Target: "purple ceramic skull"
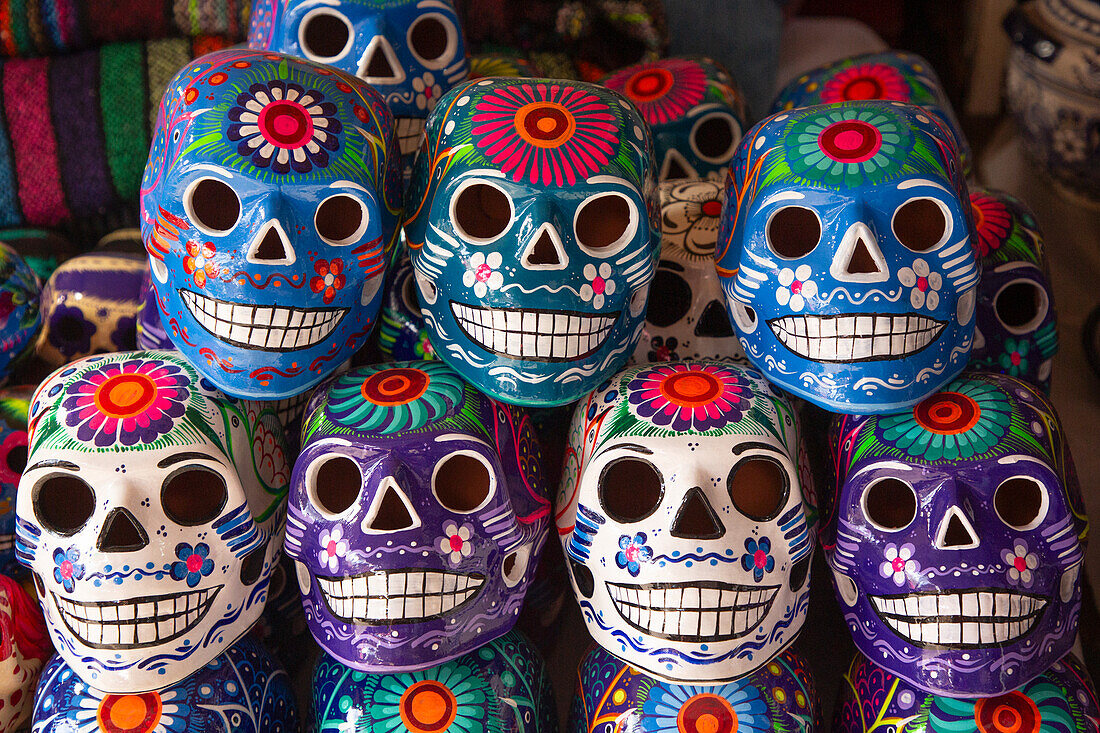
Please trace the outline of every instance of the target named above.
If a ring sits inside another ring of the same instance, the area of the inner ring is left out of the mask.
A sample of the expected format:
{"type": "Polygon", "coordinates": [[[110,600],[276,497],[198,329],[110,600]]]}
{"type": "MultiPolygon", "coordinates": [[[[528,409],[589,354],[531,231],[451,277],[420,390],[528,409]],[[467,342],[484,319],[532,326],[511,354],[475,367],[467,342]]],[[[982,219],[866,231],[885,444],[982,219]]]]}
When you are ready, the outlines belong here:
{"type": "Polygon", "coordinates": [[[407,362],[357,369],[329,381],[312,396],[303,423],[303,450],[294,467],[286,549],[296,564],[308,624],[321,647],[345,664],[369,672],[422,669],[462,655],[505,633],[515,623],[549,526],[550,506],[541,471],[535,434],[526,415],[478,393],[441,362],[407,362]]]}
{"type": "Polygon", "coordinates": [[[986,697],[951,697],[932,694],[915,687],[857,654],[846,671],[835,708],[832,730],[836,733],[866,733],[881,723],[907,733],[943,733],[964,731],[979,733],[1096,733],[1100,711],[1094,686],[1085,667],[1071,653],[1054,663],[1043,674],[1011,691],[986,697]]]}
{"type": "Polygon", "coordinates": [[[956,696],[995,695],[1027,683],[1068,651],[1076,633],[1081,597],[1080,576],[1087,526],[1077,481],[1059,421],[1047,399],[1035,387],[1003,375],[979,373],[960,377],[907,412],[879,416],[838,418],[832,436],[837,470],[837,502],[822,537],[841,606],[857,647],[875,662],[923,690],[956,696]]]}
{"type": "Polygon", "coordinates": [[[1042,235],[1034,215],[1021,201],[1003,192],[975,190],[971,194],[979,254],[982,259],[983,271],[978,290],[975,334],[970,359],[970,368],[1008,374],[1038,386],[1049,393],[1052,361],[1058,347],[1058,328],[1042,235]]]}

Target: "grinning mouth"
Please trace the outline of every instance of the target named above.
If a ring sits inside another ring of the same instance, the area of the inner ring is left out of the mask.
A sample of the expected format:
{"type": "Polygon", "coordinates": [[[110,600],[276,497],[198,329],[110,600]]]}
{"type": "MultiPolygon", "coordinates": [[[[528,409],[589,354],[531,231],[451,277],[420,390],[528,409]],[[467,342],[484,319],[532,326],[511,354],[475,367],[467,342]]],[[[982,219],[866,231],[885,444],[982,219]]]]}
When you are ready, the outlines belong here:
{"type": "Polygon", "coordinates": [[[1007,644],[1027,634],[1043,612],[1048,601],[1038,596],[1009,592],[998,589],[979,589],[963,592],[906,594],[889,596],[869,596],[876,612],[897,634],[918,646],[928,646],[962,648],[1007,644]]]}
{"type": "Polygon", "coordinates": [[[200,295],[192,291],[180,289],[180,296],[191,314],[205,330],[226,343],[248,349],[283,352],[308,348],[327,338],[349,309],[305,309],[237,304],[200,295]]]}
{"type": "Polygon", "coordinates": [[[712,581],[676,584],[629,585],[606,583],[618,613],[632,626],[651,635],[675,641],[700,642],[729,640],[743,636],[756,628],[768,612],[778,591],[778,586],[758,588],[712,581]]]}
{"type": "Polygon", "coordinates": [[[868,314],[864,315],[818,316],[788,316],[768,321],[768,325],[786,347],[801,357],[817,361],[842,363],[894,359],[919,352],[935,340],[946,323],[918,315],[885,316],[868,314]]]}
{"type": "Polygon", "coordinates": [[[397,117],[395,121],[400,151],[404,157],[416,152],[420,145],[420,141],[426,125],[426,118],[397,117]]]}
{"type": "Polygon", "coordinates": [[[487,308],[451,302],[451,307],[457,322],[467,337],[486,350],[506,357],[528,361],[559,362],[588,357],[601,348],[618,318],[618,312],[607,315],[598,315],[569,311],[537,310],[524,308],[508,309],[487,308]]]}
{"type": "Polygon", "coordinates": [[[291,421],[300,416],[302,411],[309,399],[312,395],[312,391],[307,390],[301,394],[275,401],[272,406],[281,425],[285,426],[291,421]]]}
{"type": "Polygon", "coordinates": [[[351,577],[317,577],[318,585],[325,602],[332,614],[348,622],[371,625],[391,625],[420,622],[440,617],[459,608],[476,596],[485,580],[483,575],[409,569],[374,572],[351,577]]]}
{"type": "Polygon", "coordinates": [[[86,646],[103,649],[137,649],[166,643],[182,635],[197,625],[209,611],[222,586],[216,588],[156,596],[149,596],[120,601],[84,602],[53,595],[54,601],[67,628],[86,646]]]}

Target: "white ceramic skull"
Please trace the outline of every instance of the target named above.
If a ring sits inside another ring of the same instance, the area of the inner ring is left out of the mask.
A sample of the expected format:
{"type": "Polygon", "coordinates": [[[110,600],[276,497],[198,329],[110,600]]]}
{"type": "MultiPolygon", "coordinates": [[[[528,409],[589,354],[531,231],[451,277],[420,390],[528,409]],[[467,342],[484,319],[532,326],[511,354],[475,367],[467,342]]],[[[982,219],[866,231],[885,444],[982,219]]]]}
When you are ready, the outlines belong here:
{"type": "Polygon", "coordinates": [[[231,645],[258,619],[266,599],[270,570],[281,546],[289,472],[281,431],[274,413],[247,402],[232,402],[211,387],[177,351],[119,353],[80,360],[56,372],[39,387],[30,405],[28,466],[20,480],[17,503],[17,558],[32,570],[53,643],[70,667],[87,683],[107,692],[129,693],[164,688],[189,676],[231,645]]]}
{"type": "Polygon", "coordinates": [[[664,679],[714,683],[741,677],[764,665],[795,638],[807,613],[815,512],[804,497],[799,467],[798,426],[792,407],[754,369],[715,360],[644,365],[623,371],[579,403],[571,427],[556,518],[573,585],[588,629],[598,644],[630,664],[664,679]]]}

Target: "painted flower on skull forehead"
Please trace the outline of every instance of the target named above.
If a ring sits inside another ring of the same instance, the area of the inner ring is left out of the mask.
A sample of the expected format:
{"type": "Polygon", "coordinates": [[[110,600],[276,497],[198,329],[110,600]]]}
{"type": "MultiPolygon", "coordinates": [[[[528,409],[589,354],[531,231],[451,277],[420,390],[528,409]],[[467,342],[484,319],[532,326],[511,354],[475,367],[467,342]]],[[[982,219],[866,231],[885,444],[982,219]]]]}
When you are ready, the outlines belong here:
{"type": "Polygon", "coordinates": [[[280,80],[252,84],[247,91],[238,95],[235,106],[230,108],[228,115],[231,122],[226,133],[228,140],[238,143],[237,154],[250,159],[257,168],[269,168],[276,173],[285,174],[293,171],[304,174],[316,167],[325,168],[329,163],[329,153],[338,150],[342,123],[336,117],[336,106],[315,89],[306,89],[299,84],[280,80]]]}
{"type": "Polygon", "coordinates": [[[899,115],[881,107],[839,107],[812,108],[800,114],[797,110],[791,115],[797,115],[789,126],[783,140],[786,151],[786,161],[794,174],[829,186],[844,187],[885,181],[899,172],[913,148],[913,136],[906,121],[899,115]]]}
{"type": "Polygon", "coordinates": [[[640,417],[656,425],[679,431],[689,430],[703,432],[740,420],[751,404],[753,394],[749,383],[736,371],[711,364],[697,364],[688,362],[664,365],[640,372],[627,384],[628,398],[633,411],[640,417]]]}
{"type": "Polygon", "coordinates": [[[971,195],[971,207],[974,217],[979,255],[984,258],[1001,247],[1011,235],[1012,223],[1011,215],[1005,203],[996,197],[980,191],[974,191],[971,195]]]}
{"type": "Polygon", "coordinates": [[[905,79],[899,71],[888,64],[876,63],[863,63],[844,70],[836,74],[824,83],[821,94],[821,103],[831,103],[858,100],[880,100],[908,102],[911,96],[911,91],[905,79]]]}
{"type": "Polygon", "coordinates": [[[462,402],[464,386],[460,378],[441,362],[423,362],[414,367],[364,367],[336,378],[329,388],[325,411],[334,424],[364,432],[376,431],[385,434],[417,429],[440,418],[462,402]]]}
{"type": "Polygon", "coordinates": [[[604,83],[607,87],[622,93],[636,105],[649,125],[664,124],[682,117],[702,101],[706,90],[706,72],[700,64],[689,59],[673,58],[635,65],[622,70],[609,77],[604,83]]]}

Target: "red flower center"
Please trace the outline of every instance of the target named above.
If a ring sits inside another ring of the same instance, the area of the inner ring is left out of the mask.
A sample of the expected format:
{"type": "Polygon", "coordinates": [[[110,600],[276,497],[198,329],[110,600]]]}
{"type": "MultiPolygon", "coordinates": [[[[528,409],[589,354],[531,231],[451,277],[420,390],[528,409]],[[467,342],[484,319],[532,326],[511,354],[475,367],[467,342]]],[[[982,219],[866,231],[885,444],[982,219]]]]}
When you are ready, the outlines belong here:
{"type": "Polygon", "coordinates": [[[867,100],[882,99],[884,95],[884,88],[879,80],[871,76],[863,76],[853,79],[845,85],[843,92],[843,98],[847,100],[867,100]]]}
{"type": "Polygon", "coordinates": [[[1022,572],[1027,570],[1026,557],[1018,557],[1014,557],[1013,564],[1016,570],[1022,572]]]}
{"type": "Polygon", "coordinates": [[[634,545],[630,545],[624,552],[627,560],[632,562],[637,560],[638,555],[639,551],[638,547],[634,545]]]}
{"type": "Polygon", "coordinates": [[[891,562],[891,566],[894,572],[903,572],[905,568],[905,560],[900,557],[894,558],[891,562]]]}
{"type": "Polygon", "coordinates": [[[754,563],[756,568],[765,569],[768,557],[767,553],[759,549],[753,555],[754,563]]]}
{"type": "Polygon", "coordinates": [[[803,286],[803,282],[795,280],[791,283],[790,290],[795,294],[799,294],[803,286]]]}
{"type": "Polygon", "coordinates": [[[336,555],[337,542],[331,539],[326,546],[326,550],[327,554],[331,557],[336,555]]]}
{"type": "Polygon", "coordinates": [[[480,282],[486,282],[491,276],[493,271],[491,267],[483,263],[477,267],[475,274],[476,279],[480,282]]]}
{"type": "Polygon", "coordinates": [[[928,281],[926,277],[918,277],[916,283],[916,288],[922,292],[926,292],[929,288],[928,281]]]}
{"type": "Polygon", "coordinates": [[[196,573],[201,570],[203,563],[203,558],[198,553],[194,553],[186,560],[186,565],[189,573],[196,573]]]}
{"type": "Polygon", "coordinates": [[[66,560],[61,563],[60,568],[61,575],[65,578],[71,578],[73,574],[73,566],[71,561],[66,560]]]}
{"type": "Polygon", "coordinates": [[[818,138],[819,147],[829,158],[842,163],[859,163],[870,159],[880,150],[882,142],[882,135],[874,125],[858,120],[845,120],[831,124],[822,131],[818,138]]]}
{"type": "Polygon", "coordinates": [[[717,218],[721,215],[722,205],[720,201],[714,200],[710,200],[703,203],[702,210],[703,215],[707,217],[717,218]]]}
{"type": "Polygon", "coordinates": [[[1019,366],[1022,359],[1021,354],[1017,351],[1013,351],[1010,355],[1010,359],[1011,363],[1015,366],[1019,366]]]}
{"type": "Polygon", "coordinates": [[[592,281],[591,285],[594,293],[599,294],[604,294],[606,286],[606,281],[602,277],[596,276],[592,281]]]}
{"type": "Polygon", "coordinates": [[[272,144],[280,148],[293,149],[304,147],[312,138],[314,130],[312,118],[302,105],[286,100],[278,100],[267,105],[261,110],[257,124],[263,137],[272,144]]]}
{"type": "Polygon", "coordinates": [[[454,534],[449,539],[450,547],[453,552],[461,552],[464,545],[462,538],[458,534],[454,534]]]}

